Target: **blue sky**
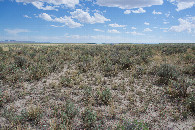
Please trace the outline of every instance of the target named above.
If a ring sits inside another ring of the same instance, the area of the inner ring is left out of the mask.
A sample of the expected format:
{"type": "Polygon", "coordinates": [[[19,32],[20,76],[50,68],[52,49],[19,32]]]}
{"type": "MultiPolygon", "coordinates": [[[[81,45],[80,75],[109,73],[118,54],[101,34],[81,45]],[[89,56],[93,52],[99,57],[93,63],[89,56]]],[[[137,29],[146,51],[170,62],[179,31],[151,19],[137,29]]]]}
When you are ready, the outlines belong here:
{"type": "Polygon", "coordinates": [[[85,42],[108,43],[112,42],[115,43],[121,42],[136,43],[146,43],[179,42],[184,43],[195,42],[195,0],[0,0],[0,40],[36,41],[42,42],[69,43],[87,43],[85,42]]]}

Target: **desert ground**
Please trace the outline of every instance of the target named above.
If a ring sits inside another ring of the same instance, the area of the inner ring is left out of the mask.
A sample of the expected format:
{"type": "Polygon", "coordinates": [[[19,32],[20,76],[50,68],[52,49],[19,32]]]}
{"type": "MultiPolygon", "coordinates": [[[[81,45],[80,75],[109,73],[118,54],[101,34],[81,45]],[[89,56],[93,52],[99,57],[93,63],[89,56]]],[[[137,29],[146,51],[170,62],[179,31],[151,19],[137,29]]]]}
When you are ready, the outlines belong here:
{"type": "Polygon", "coordinates": [[[153,130],[160,129],[173,130],[178,129],[191,130],[195,129],[195,48],[195,44],[128,44],[106,45],[70,44],[11,44],[0,44],[0,129],[4,130],[9,129],[14,129],[21,130],[26,129],[57,130],[86,129],[109,130],[128,130],[132,129],[147,130],[151,129],[153,130]]]}

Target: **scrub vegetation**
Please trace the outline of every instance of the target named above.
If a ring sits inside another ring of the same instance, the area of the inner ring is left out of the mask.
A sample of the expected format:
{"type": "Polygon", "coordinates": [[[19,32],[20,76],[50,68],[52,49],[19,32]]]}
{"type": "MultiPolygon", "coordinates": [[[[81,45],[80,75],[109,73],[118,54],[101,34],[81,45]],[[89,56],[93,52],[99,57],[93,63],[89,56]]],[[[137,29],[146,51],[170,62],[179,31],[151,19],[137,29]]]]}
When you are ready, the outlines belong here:
{"type": "Polygon", "coordinates": [[[0,44],[0,129],[52,129],[56,130],[61,129],[114,129],[118,130],[141,129],[147,130],[150,129],[195,129],[195,92],[195,44],[159,44],[155,45],[123,44],[110,45],[64,44],[41,45],[25,44],[0,44]]]}

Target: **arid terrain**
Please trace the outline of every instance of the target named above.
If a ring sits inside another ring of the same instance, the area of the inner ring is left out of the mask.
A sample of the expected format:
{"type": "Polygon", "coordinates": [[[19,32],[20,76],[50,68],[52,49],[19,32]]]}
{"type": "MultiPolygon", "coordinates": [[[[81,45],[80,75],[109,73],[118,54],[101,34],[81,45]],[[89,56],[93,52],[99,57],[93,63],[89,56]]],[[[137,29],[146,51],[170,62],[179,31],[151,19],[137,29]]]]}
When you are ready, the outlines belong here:
{"type": "Polygon", "coordinates": [[[147,44],[143,45],[139,44],[96,45],[60,44],[45,45],[21,44],[0,44],[0,129],[4,130],[9,129],[15,129],[19,130],[28,129],[54,130],[77,129],[115,129],[120,130],[141,129],[145,130],[152,129],[164,129],[168,130],[177,129],[191,130],[195,129],[195,44],[147,44]]]}

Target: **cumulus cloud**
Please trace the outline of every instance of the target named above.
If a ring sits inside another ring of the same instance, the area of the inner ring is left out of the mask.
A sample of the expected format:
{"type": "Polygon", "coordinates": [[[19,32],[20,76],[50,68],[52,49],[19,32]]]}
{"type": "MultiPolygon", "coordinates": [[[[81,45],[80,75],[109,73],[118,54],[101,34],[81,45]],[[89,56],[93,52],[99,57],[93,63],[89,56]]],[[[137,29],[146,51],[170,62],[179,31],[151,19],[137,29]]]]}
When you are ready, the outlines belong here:
{"type": "Polygon", "coordinates": [[[195,17],[189,17],[185,19],[180,18],[178,19],[179,23],[179,25],[177,26],[173,26],[169,29],[170,31],[181,32],[186,31],[190,33],[193,31],[195,34],[195,17]]]}
{"type": "Polygon", "coordinates": [[[19,33],[31,32],[29,30],[25,29],[5,29],[3,30],[9,34],[13,35],[17,35],[19,33]]]}
{"type": "Polygon", "coordinates": [[[176,5],[177,5],[177,9],[175,10],[179,11],[189,8],[193,7],[195,5],[195,1],[193,0],[169,0],[170,2],[176,5]]]}
{"type": "Polygon", "coordinates": [[[124,14],[130,14],[131,12],[134,13],[145,13],[147,11],[142,8],[140,8],[136,10],[128,10],[124,11],[124,14]]]}
{"type": "Polygon", "coordinates": [[[147,22],[143,23],[146,25],[151,25],[147,22]]]}
{"type": "Polygon", "coordinates": [[[25,18],[33,18],[27,15],[24,15],[25,18]]]}
{"type": "Polygon", "coordinates": [[[163,22],[163,24],[168,24],[170,22],[163,22]]]}
{"type": "Polygon", "coordinates": [[[59,10],[55,8],[58,6],[50,6],[48,5],[44,7],[44,3],[39,1],[34,1],[36,2],[32,2],[32,3],[36,8],[44,10],[54,10],[58,11],[59,10]]]}
{"type": "Polygon", "coordinates": [[[65,25],[60,26],[52,25],[50,26],[55,27],[64,27],[65,25]]]}
{"type": "Polygon", "coordinates": [[[42,13],[41,15],[40,13],[38,17],[43,19],[47,21],[53,21],[53,20],[50,15],[49,15],[46,13],[42,13]]]}
{"type": "Polygon", "coordinates": [[[126,25],[120,25],[115,23],[113,24],[109,24],[110,27],[126,27],[126,25]]]}
{"type": "Polygon", "coordinates": [[[133,13],[145,13],[147,11],[142,8],[137,9],[139,10],[132,10],[133,13]]]}
{"type": "Polygon", "coordinates": [[[31,3],[32,4],[39,9],[48,10],[57,10],[56,7],[58,7],[62,5],[62,6],[66,6],[72,8],[76,7],[74,6],[78,4],[79,4],[79,0],[16,0],[16,2],[21,2],[27,4],[31,3]],[[46,4],[45,8],[44,5],[44,4],[46,4]]]}
{"type": "Polygon", "coordinates": [[[135,30],[136,28],[135,27],[131,27],[131,29],[135,30]]]}
{"type": "Polygon", "coordinates": [[[131,32],[126,32],[127,34],[138,35],[145,35],[143,33],[139,33],[135,31],[131,32]]]}
{"type": "Polygon", "coordinates": [[[170,15],[170,12],[169,12],[164,15],[167,17],[171,16],[170,15]]]}
{"type": "Polygon", "coordinates": [[[156,12],[155,10],[151,13],[153,14],[157,14],[158,15],[162,14],[162,12],[156,12]]]}
{"type": "Polygon", "coordinates": [[[72,28],[74,28],[82,26],[82,24],[76,22],[70,17],[66,16],[57,18],[57,17],[53,19],[52,18],[51,16],[45,13],[43,13],[39,15],[39,17],[47,21],[49,21],[63,23],[69,27],[72,28]]]}
{"type": "Polygon", "coordinates": [[[89,13],[84,11],[81,9],[76,9],[76,11],[72,12],[69,13],[73,16],[71,17],[77,19],[81,22],[84,23],[88,23],[92,24],[97,23],[103,23],[107,21],[109,21],[111,20],[104,17],[105,16],[98,14],[100,13],[94,13],[94,16],[90,16],[90,14],[89,13]]]}
{"type": "Polygon", "coordinates": [[[69,27],[72,28],[74,28],[83,26],[83,25],[74,21],[71,17],[65,16],[64,17],[56,18],[52,21],[56,22],[63,23],[69,27]]]}
{"type": "Polygon", "coordinates": [[[131,10],[128,10],[124,11],[124,14],[130,14],[131,12],[131,10]]]}
{"type": "Polygon", "coordinates": [[[94,31],[100,32],[104,32],[104,30],[98,29],[94,29],[94,31]]]}
{"type": "Polygon", "coordinates": [[[150,32],[153,31],[149,28],[146,28],[145,27],[144,32],[150,32]]]}
{"type": "Polygon", "coordinates": [[[113,29],[114,30],[108,30],[109,33],[121,33],[117,30],[113,29]]]}
{"type": "Polygon", "coordinates": [[[136,8],[149,7],[153,5],[161,5],[163,4],[163,0],[143,0],[145,1],[141,0],[97,0],[97,4],[101,6],[113,7],[117,7],[123,9],[131,9],[136,8]]]}

